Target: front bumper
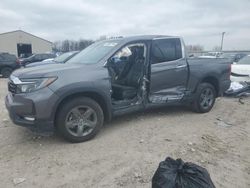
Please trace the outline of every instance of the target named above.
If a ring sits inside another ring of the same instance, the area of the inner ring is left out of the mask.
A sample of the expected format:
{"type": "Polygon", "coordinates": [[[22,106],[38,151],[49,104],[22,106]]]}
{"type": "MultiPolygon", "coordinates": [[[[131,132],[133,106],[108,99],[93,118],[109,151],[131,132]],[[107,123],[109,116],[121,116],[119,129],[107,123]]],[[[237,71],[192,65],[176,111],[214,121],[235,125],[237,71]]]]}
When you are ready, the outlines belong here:
{"type": "Polygon", "coordinates": [[[58,99],[57,95],[48,88],[44,88],[35,92],[24,94],[16,94],[8,93],[5,99],[5,104],[8,111],[10,117],[14,124],[26,127],[35,132],[41,134],[51,135],[54,131],[54,125],[53,108],[55,104],[58,99]]]}

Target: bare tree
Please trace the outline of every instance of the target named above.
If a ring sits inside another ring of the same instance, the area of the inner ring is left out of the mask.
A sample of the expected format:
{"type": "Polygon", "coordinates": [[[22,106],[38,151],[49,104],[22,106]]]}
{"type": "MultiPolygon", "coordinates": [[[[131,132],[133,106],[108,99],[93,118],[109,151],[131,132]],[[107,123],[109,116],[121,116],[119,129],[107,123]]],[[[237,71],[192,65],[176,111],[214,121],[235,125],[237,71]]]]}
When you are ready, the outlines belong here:
{"type": "Polygon", "coordinates": [[[204,47],[201,45],[198,44],[194,45],[187,45],[186,48],[188,52],[189,53],[196,52],[200,52],[204,51],[204,47]]]}
{"type": "Polygon", "coordinates": [[[94,42],[86,40],[81,39],[78,43],[78,50],[81,50],[85,48],[94,42]]]}
{"type": "Polygon", "coordinates": [[[100,38],[96,40],[99,41],[100,41],[108,39],[107,38],[107,36],[105,35],[103,35],[99,37],[100,38]]]}
{"type": "Polygon", "coordinates": [[[69,40],[64,40],[62,43],[62,52],[68,52],[70,49],[70,44],[69,40]]]}
{"type": "Polygon", "coordinates": [[[55,41],[52,49],[53,52],[60,52],[61,50],[61,41],[55,41]]]}
{"type": "Polygon", "coordinates": [[[212,50],[216,52],[220,52],[221,51],[221,47],[219,46],[214,46],[212,50]]]}

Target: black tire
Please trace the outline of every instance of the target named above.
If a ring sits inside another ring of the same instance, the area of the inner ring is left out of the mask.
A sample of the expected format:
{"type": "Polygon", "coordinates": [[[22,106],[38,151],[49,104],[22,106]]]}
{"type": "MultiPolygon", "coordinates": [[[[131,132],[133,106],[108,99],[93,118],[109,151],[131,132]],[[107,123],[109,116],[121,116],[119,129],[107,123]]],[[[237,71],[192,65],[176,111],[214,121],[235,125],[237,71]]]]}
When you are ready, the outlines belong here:
{"type": "Polygon", "coordinates": [[[99,104],[95,101],[89,98],[85,97],[78,97],[67,102],[61,106],[57,114],[56,119],[56,127],[59,133],[60,134],[67,140],[74,143],[83,142],[92,139],[99,131],[103,125],[104,119],[103,111],[99,104]],[[93,111],[93,113],[90,117],[96,120],[92,120],[96,123],[93,123],[91,119],[83,118],[88,109],[92,113],[93,111]],[[88,131],[92,130],[91,132],[86,135],[80,135],[79,136],[78,131],[80,128],[83,133],[81,134],[85,134],[83,130],[87,129],[88,127],[89,129],[88,131]],[[82,119],[81,121],[81,117],[92,124],[91,126],[83,125],[84,123],[82,119]],[[78,114],[75,116],[74,112],[77,109],[78,114]],[[65,124],[70,124],[70,128],[69,126],[65,124]],[[86,111],[84,111],[85,109],[86,107],[86,111]]]}
{"type": "Polygon", "coordinates": [[[8,78],[11,74],[12,73],[12,69],[8,67],[6,67],[2,69],[1,72],[1,73],[4,78],[8,78]]]}
{"type": "Polygon", "coordinates": [[[209,83],[200,83],[198,87],[196,93],[195,98],[192,104],[192,108],[195,112],[200,113],[204,113],[208,112],[213,108],[216,98],[216,94],[215,87],[209,83]]]}

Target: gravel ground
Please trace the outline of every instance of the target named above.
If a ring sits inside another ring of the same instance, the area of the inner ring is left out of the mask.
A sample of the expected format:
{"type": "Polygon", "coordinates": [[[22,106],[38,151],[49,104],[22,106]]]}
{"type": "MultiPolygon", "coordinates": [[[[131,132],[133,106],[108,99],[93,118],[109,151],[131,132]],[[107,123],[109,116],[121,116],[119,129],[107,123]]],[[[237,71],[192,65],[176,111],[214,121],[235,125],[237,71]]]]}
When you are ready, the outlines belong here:
{"type": "Polygon", "coordinates": [[[0,180],[0,187],[18,187],[22,188],[37,187],[59,187],[63,188],[74,187],[82,187],[91,188],[100,187],[115,188],[119,187],[134,188],[140,188],[151,187],[151,179],[160,162],[168,156],[196,163],[206,168],[209,172],[216,187],[229,188],[250,188],[250,112],[250,98],[244,99],[244,104],[239,103],[238,99],[219,98],[211,112],[204,114],[197,114],[180,107],[169,107],[120,117],[107,124],[99,134],[93,140],[78,144],[71,144],[66,142],[58,136],[46,137],[39,137],[24,128],[14,125],[9,119],[4,103],[4,98],[7,93],[7,79],[0,79],[0,167],[1,171],[0,180]]]}

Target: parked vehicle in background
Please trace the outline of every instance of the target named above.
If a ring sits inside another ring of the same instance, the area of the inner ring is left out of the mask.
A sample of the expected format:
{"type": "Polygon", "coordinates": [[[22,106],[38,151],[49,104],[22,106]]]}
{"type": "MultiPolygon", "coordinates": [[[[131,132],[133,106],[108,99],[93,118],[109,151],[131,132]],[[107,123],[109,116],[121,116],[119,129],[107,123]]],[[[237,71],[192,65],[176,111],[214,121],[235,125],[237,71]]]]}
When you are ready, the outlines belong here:
{"type": "Polygon", "coordinates": [[[198,57],[203,58],[217,58],[221,56],[222,54],[222,52],[209,52],[205,53],[198,57]]]}
{"type": "Polygon", "coordinates": [[[30,53],[22,53],[21,55],[20,53],[19,59],[23,58],[27,58],[31,56],[32,55],[34,54],[30,53]]]}
{"type": "Polygon", "coordinates": [[[152,35],[154,36],[139,36],[100,41],[93,44],[83,50],[65,63],[60,63],[38,67],[25,68],[15,71],[11,76],[8,85],[9,93],[6,97],[5,103],[11,118],[15,124],[25,126],[38,132],[53,132],[56,128],[63,137],[72,142],[80,142],[88,140],[94,137],[101,128],[105,120],[109,120],[115,116],[155,107],[170,105],[188,105],[192,106],[193,110],[200,113],[205,113],[211,110],[217,97],[224,93],[230,86],[230,72],[231,64],[225,59],[203,59],[195,58],[189,59],[186,55],[184,42],[181,38],[175,37],[152,35]]]}
{"type": "Polygon", "coordinates": [[[12,72],[14,70],[20,67],[20,63],[18,59],[17,60],[16,56],[8,53],[0,53],[0,73],[4,78],[8,78],[12,72]]]}
{"type": "Polygon", "coordinates": [[[245,53],[224,53],[219,57],[223,58],[227,58],[230,59],[231,62],[234,63],[232,62],[237,62],[244,57],[248,55],[245,53]]]}
{"type": "Polygon", "coordinates": [[[236,63],[234,63],[232,64],[231,75],[231,81],[238,82],[246,82],[250,83],[250,55],[248,55],[244,57],[236,63]]]}
{"type": "Polygon", "coordinates": [[[54,58],[56,57],[56,55],[51,53],[43,53],[39,54],[34,54],[31,56],[27,58],[25,58],[19,59],[20,62],[22,66],[26,66],[28,64],[35,62],[39,62],[45,60],[45,59],[54,58]]]}
{"type": "MultiPolygon", "coordinates": [[[[54,60],[54,58],[48,58],[50,59],[46,59],[40,62],[44,62],[54,60]]],[[[39,62],[35,62],[33,63],[37,63],[39,62]]]]}
{"type": "Polygon", "coordinates": [[[31,67],[45,65],[59,63],[64,63],[74,56],[78,53],[80,52],[78,51],[70,51],[72,52],[67,52],[62,54],[62,55],[55,57],[57,58],[51,59],[47,59],[41,62],[39,62],[31,63],[25,66],[26,68],[31,67]]]}

